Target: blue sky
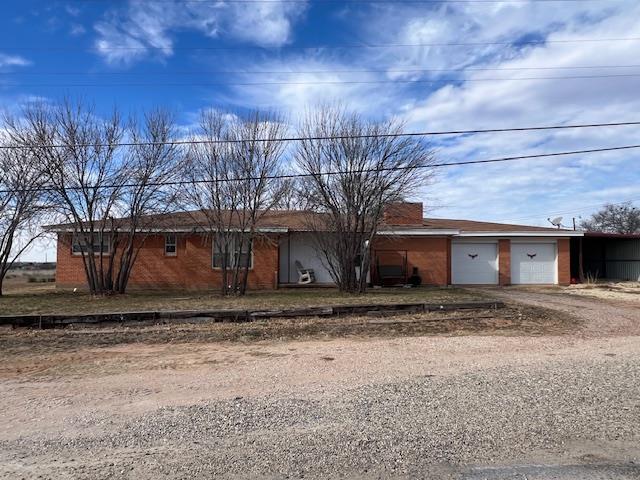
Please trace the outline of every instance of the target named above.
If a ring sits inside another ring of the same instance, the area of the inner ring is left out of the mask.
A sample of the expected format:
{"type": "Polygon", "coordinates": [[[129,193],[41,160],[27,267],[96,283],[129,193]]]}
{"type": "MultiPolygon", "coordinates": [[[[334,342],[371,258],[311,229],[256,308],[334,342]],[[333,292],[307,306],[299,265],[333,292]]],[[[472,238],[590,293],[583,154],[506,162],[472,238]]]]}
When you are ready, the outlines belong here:
{"type": "MultiPolygon", "coordinates": [[[[116,104],[125,114],[158,105],[171,108],[186,129],[194,123],[201,109],[211,107],[239,111],[256,108],[277,110],[287,116],[293,127],[308,106],[336,100],[370,118],[398,117],[413,131],[464,129],[572,123],[640,121],[640,41],[588,42],[584,39],[640,38],[640,2],[624,0],[464,2],[299,1],[133,0],[27,0],[2,3],[0,19],[0,102],[3,109],[14,110],[35,97],[54,101],[64,95],[83,96],[105,112],[116,104]],[[569,79],[538,78],[623,74],[639,76],[569,79]],[[476,43],[476,45],[411,47],[405,45],[476,43]],[[343,48],[347,45],[391,45],[397,47],[343,48]]],[[[435,184],[414,195],[431,206],[429,215],[545,225],[548,216],[585,216],[606,201],[640,200],[640,152],[630,151],[558,159],[444,169],[435,184]]],[[[440,161],[453,161],[640,143],[640,127],[464,136],[433,140],[440,161]]],[[[37,247],[27,258],[42,258],[46,247],[37,247]]]]}

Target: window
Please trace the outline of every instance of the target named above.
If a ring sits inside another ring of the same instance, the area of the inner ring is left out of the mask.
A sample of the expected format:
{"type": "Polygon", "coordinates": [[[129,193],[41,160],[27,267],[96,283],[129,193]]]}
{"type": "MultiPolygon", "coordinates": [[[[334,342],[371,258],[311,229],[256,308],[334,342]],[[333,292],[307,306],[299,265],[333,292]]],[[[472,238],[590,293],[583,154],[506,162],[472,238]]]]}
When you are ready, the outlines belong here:
{"type": "Polygon", "coordinates": [[[177,240],[176,235],[165,235],[165,255],[168,256],[176,256],[177,254],[177,240]]]}
{"type": "Polygon", "coordinates": [[[106,254],[110,254],[110,235],[105,235],[103,236],[99,233],[93,233],[93,240],[90,246],[88,240],[89,234],[81,235],[83,234],[74,234],[72,241],[72,253],[75,255],[80,255],[84,252],[92,251],[92,253],[97,255],[101,253],[106,254]]]}
{"type": "Polygon", "coordinates": [[[242,269],[249,260],[249,269],[253,269],[253,255],[251,242],[246,236],[242,242],[242,233],[232,235],[225,253],[225,245],[220,245],[218,240],[214,238],[213,245],[213,256],[212,265],[214,269],[221,269],[226,255],[226,267],[232,269],[238,266],[242,269]]]}

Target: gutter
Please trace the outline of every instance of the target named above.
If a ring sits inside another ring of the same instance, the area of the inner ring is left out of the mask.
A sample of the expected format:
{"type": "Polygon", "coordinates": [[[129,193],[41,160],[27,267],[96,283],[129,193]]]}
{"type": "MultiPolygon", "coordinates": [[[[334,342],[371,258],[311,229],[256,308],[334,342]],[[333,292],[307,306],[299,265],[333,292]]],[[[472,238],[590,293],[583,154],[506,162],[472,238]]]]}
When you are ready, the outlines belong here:
{"type": "MultiPolygon", "coordinates": [[[[136,233],[197,233],[214,232],[217,230],[210,230],[199,227],[177,227],[175,228],[143,228],[137,229],[136,233]]],[[[64,226],[65,227],[47,226],[43,229],[48,232],[61,233],[79,233],[76,229],[64,226]]],[[[263,228],[257,228],[256,231],[262,233],[284,233],[288,232],[288,228],[276,227],[267,227],[263,228]]],[[[117,230],[117,232],[127,233],[130,230],[125,228],[117,230]]],[[[235,231],[240,232],[243,230],[237,229],[231,229],[227,231],[235,231]]],[[[105,229],[104,232],[111,233],[111,229],[105,229]]]]}
{"type": "Polygon", "coordinates": [[[453,235],[456,237],[555,237],[553,238],[562,237],[583,237],[585,232],[581,231],[558,230],[557,232],[553,231],[518,231],[508,232],[502,231],[498,232],[494,231],[476,232],[462,232],[457,235],[453,235]]]}
{"type": "Polygon", "coordinates": [[[391,230],[379,230],[375,235],[388,236],[396,235],[399,236],[455,236],[460,234],[460,230],[446,229],[395,229],[391,230]]]}

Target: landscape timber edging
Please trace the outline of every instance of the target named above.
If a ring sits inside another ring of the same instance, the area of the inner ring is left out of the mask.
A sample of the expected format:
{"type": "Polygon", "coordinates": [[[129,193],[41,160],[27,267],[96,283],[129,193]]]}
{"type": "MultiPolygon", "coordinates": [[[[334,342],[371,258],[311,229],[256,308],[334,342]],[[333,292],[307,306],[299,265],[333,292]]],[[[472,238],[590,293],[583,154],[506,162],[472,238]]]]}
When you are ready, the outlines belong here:
{"type": "Polygon", "coordinates": [[[82,314],[56,314],[0,315],[0,326],[48,328],[63,327],[75,324],[84,324],[150,322],[167,324],[192,319],[209,319],[215,322],[230,322],[237,323],[280,318],[311,317],[342,316],[362,314],[366,315],[375,312],[406,313],[465,310],[479,310],[496,309],[504,307],[504,303],[500,301],[481,301],[483,302],[445,303],[410,303],[341,305],[269,310],[259,309],[160,311],[150,311],[82,314]]]}

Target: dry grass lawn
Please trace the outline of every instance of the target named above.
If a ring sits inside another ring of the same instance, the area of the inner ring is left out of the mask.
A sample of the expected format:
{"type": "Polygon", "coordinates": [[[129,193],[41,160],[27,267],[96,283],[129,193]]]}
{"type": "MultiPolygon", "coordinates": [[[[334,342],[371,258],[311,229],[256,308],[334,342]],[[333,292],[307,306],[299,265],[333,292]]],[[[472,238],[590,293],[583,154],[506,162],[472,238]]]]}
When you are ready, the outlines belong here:
{"type": "Polygon", "coordinates": [[[0,315],[35,314],[68,314],[143,311],[156,311],[270,308],[287,308],[331,305],[406,302],[447,302],[480,300],[486,298],[485,294],[476,293],[457,288],[373,289],[363,295],[342,294],[336,290],[327,288],[309,289],[286,289],[275,291],[254,291],[243,297],[224,297],[214,292],[160,291],[133,291],[125,295],[118,295],[103,297],[93,297],[85,292],[59,291],[51,284],[29,283],[16,284],[9,282],[4,296],[0,298],[0,315]]]}

